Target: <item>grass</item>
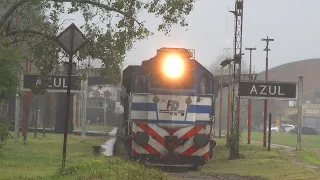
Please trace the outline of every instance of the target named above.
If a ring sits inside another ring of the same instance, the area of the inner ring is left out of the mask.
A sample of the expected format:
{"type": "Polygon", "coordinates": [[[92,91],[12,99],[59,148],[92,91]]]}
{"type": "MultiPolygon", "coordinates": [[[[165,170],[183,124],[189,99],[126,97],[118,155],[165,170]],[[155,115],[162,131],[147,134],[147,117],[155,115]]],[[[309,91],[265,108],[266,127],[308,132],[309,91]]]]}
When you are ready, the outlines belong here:
{"type": "Polygon", "coordinates": [[[310,151],[299,151],[298,150],[297,155],[301,160],[309,163],[316,166],[320,167],[320,154],[319,156],[318,152],[310,151]]]}
{"type": "MultiPolygon", "coordinates": [[[[143,166],[137,163],[128,162],[120,158],[114,157],[100,157],[98,158],[91,158],[76,165],[70,167],[64,171],[55,174],[51,176],[46,177],[45,179],[50,180],[71,180],[78,179],[85,180],[100,179],[117,180],[121,179],[122,180],[134,180],[132,179],[147,180],[151,179],[158,180],[163,180],[167,179],[165,174],[160,171],[154,169],[150,169],[143,166]]],[[[41,180],[44,178],[39,178],[37,179],[41,180]]]]}
{"type": "Polygon", "coordinates": [[[263,148],[255,145],[246,145],[243,143],[240,147],[240,153],[246,158],[235,160],[228,160],[229,152],[225,144],[224,140],[218,138],[217,145],[215,148],[215,152],[214,159],[209,161],[203,169],[195,173],[206,174],[235,174],[243,176],[259,176],[263,178],[278,180],[278,179],[285,180],[299,179],[302,180],[314,180],[319,179],[320,173],[315,170],[293,164],[296,159],[287,155],[283,155],[278,149],[272,149],[270,152],[263,148]]]}
{"type": "MultiPolygon", "coordinates": [[[[112,130],[113,128],[113,127],[106,125],[95,124],[91,125],[87,125],[86,128],[87,131],[97,131],[108,132],[112,130]]],[[[77,130],[82,130],[82,127],[80,126],[76,127],[75,125],[74,129],[77,130]]]]}
{"type": "Polygon", "coordinates": [[[135,179],[146,180],[150,178],[157,180],[165,180],[165,174],[159,171],[145,168],[136,163],[128,162],[116,157],[106,157],[102,155],[99,157],[92,157],[92,145],[99,145],[104,143],[108,138],[105,136],[93,137],[88,135],[86,143],[80,143],[80,136],[72,135],[68,136],[66,169],[61,170],[62,156],[62,151],[63,135],[53,134],[46,134],[45,137],[39,136],[35,139],[31,133],[27,140],[27,144],[23,144],[23,142],[14,143],[11,139],[7,142],[3,149],[0,149],[0,179],[17,180],[15,179],[34,180],[70,180],[77,179],[81,180],[104,179],[116,180],[120,179],[125,180],[135,179]]]}
{"type": "MultiPolygon", "coordinates": [[[[53,134],[46,134],[46,137],[39,136],[35,139],[33,138],[33,134],[29,134],[27,141],[27,144],[23,144],[22,139],[17,143],[15,143],[11,140],[7,142],[3,149],[0,149],[0,179],[6,179],[10,178],[15,179],[19,179],[18,177],[30,178],[40,176],[44,174],[53,174],[61,167],[62,157],[63,135],[53,134]]],[[[66,165],[72,165],[84,158],[90,157],[92,153],[92,145],[103,144],[107,139],[107,137],[87,137],[87,143],[80,143],[80,136],[70,135],[68,136],[67,153],[66,165]]]]}
{"type": "MultiPolygon", "coordinates": [[[[87,143],[80,143],[80,136],[69,135],[68,139],[67,158],[67,169],[63,171],[59,171],[61,163],[63,135],[47,134],[45,138],[40,136],[35,140],[30,133],[30,135],[28,138],[28,142],[25,146],[22,142],[15,143],[11,140],[7,142],[6,146],[0,150],[0,179],[45,179],[49,180],[58,179],[64,179],[68,180],[75,179],[87,180],[98,179],[139,179],[143,180],[148,179],[162,180],[166,178],[165,174],[155,170],[146,168],[138,164],[126,161],[116,157],[101,157],[95,158],[91,157],[92,145],[101,144],[106,141],[106,137],[88,137],[87,143]]],[[[310,180],[317,179],[320,175],[319,171],[293,164],[294,161],[310,159],[316,166],[320,161],[313,157],[314,153],[302,151],[298,152],[297,156],[290,156],[282,153],[277,149],[272,149],[270,152],[260,146],[252,145],[245,145],[244,141],[240,147],[240,152],[245,158],[232,161],[228,160],[229,151],[225,145],[225,140],[219,138],[215,150],[214,159],[209,161],[203,169],[193,173],[208,174],[236,174],[244,176],[259,176],[270,179],[280,179],[284,180],[299,179],[306,179],[310,180]]]]}
{"type": "MultiPolygon", "coordinates": [[[[295,134],[283,132],[280,132],[276,133],[272,133],[271,138],[271,142],[274,144],[278,144],[295,147],[296,145],[297,139],[297,135],[295,134]]],[[[301,136],[302,148],[307,149],[319,149],[320,151],[320,136],[314,135],[303,135],[301,136]]],[[[251,139],[254,140],[259,141],[263,141],[263,133],[253,132],[251,134],[251,139]]],[[[245,132],[243,132],[242,137],[243,139],[247,139],[247,133],[245,132]]]]}

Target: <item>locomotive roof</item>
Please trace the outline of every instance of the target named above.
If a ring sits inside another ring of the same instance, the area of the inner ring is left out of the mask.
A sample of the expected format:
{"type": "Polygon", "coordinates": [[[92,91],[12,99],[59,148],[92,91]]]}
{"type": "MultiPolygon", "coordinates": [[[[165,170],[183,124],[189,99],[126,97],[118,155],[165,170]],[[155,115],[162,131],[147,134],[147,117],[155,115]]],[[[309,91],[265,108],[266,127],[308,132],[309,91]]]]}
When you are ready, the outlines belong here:
{"type": "MultiPolygon", "coordinates": [[[[196,60],[195,59],[191,59],[190,61],[194,61],[196,66],[199,69],[203,71],[212,79],[214,79],[214,75],[208,70],[203,66],[196,60]]],[[[146,68],[146,69],[150,69],[151,66],[151,69],[154,65],[153,62],[155,58],[151,58],[151,59],[143,61],[142,60],[142,65],[140,65],[146,68]]]]}

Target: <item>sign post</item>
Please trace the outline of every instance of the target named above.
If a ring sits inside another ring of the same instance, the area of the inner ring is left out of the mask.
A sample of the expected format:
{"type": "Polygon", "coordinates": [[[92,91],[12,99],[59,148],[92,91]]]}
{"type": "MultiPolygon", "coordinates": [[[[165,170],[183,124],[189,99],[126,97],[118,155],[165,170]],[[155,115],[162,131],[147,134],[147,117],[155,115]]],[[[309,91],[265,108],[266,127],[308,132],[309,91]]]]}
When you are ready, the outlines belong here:
{"type": "Polygon", "coordinates": [[[271,143],[271,127],[272,115],[273,114],[269,113],[269,120],[268,124],[269,122],[268,127],[268,151],[272,150],[270,149],[271,143]]]}
{"type": "Polygon", "coordinates": [[[298,121],[297,138],[297,143],[296,150],[301,150],[301,128],[302,112],[302,105],[303,89],[303,77],[301,76],[299,76],[299,90],[298,107],[298,121]]]}
{"type": "Polygon", "coordinates": [[[72,63],[72,58],[75,53],[81,48],[81,46],[85,44],[86,40],[84,36],[80,30],[76,27],[74,23],[72,23],[69,27],[64,30],[60,35],[58,35],[57,39],[60,44],[60,45],[69,55],[68,71],[67,86],[66,110],[65,119],[64,138],[63,147],[63,151],[62,168],[66,167],[65,166],[66,153],[67,135],[68,129],[69,113],[70,105],[69,107],[70,101],[70,93],[71,83],[72,63]]]}

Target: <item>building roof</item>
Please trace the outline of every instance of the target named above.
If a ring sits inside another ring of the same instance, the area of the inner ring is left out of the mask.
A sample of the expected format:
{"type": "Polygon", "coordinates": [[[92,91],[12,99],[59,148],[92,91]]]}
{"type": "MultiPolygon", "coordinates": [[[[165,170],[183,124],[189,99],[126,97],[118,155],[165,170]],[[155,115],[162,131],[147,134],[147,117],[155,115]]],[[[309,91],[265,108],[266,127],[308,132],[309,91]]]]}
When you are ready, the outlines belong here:
{"type": "MultiPolygon", "coordinates": [[[[303,89],[304,97],[311,98],[314,96],[315,91],[320,89],[320,58],[316,58],[318,59],[310,59],[304,60],[288,63],[269,69],[268,73],[269,73],[268,79],[271,81],[298,81],[299,76],[303,76],[303,89]]],[[[258,73],[257,80],[264,80],[265,78],[265,71],[258,73]]]]}

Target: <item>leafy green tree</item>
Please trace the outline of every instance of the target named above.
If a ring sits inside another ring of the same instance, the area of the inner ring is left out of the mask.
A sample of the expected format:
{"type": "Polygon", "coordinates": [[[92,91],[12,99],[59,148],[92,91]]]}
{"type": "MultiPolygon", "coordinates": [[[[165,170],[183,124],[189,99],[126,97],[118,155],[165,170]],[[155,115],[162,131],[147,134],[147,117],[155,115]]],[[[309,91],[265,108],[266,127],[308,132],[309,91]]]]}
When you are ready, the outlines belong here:
{"type": "Polygon", "coordinates": [[[18,49],[12,46],[6,46],[0,43],[0,100],[0,147],[2,147],[6,140],[11,137],[9,131],[8,113],[7,106],[7,99],[17,96],[15,94],[20,92],[21,62],[22,57],[19,53],[18,49]]]}
{"type": "Polygon", "coordinates": [[[36,57],[37,64],[40,69],[47,66],[42,74],[49,74],[54,68],[55,63],[64,60],[66,55],[57,44],[55,37],[62,29],[61,22],[67,19],[60,18],[65,14],[80,13],[85,21],[84,25],[80,27],[87,39],[86,45],[80,50],[75,59],[82,61],[89,57],[102,60],[103,73],[101,74],[119,83],[122,63],[127,52],[131,50],[134,42],[144,39],[154,33],[145,27],[146,22],[142,21],[142,15],[146,15],[153,16],[162,20],[157,26],[157,30],[168,34],[173,25],[178,24],[183,27],[187,26],[188,24],[185,18],[192,10],[196,0],[151,0],[149,1],[141,0],[41,0],[18,0],[14,3],[4,4],[7,10],[0,19],[0,38],[9,42],[16,41],[28,43],[36,57]],[[41,13],[36,15],[25,19],[24,25],[15,29],[10,29],[10,23],[15,13],[26,14],[30,9],[34,9],[41,13]],[[52,55],[52,59],[46,57],[52,55]]]}

